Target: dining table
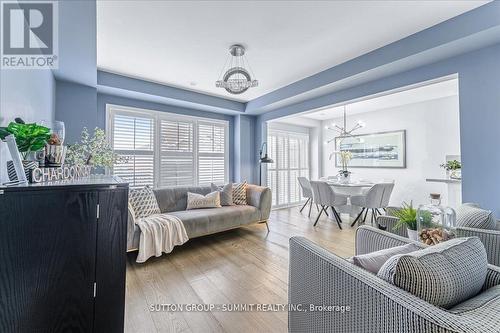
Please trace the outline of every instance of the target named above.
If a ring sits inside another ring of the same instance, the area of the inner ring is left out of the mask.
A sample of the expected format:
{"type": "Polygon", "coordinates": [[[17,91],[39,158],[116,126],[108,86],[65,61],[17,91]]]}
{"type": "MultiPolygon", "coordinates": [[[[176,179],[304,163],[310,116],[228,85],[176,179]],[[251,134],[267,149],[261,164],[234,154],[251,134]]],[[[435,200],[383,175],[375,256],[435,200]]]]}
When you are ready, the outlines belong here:
{"type": "MultiPolygon", "coordinates": [[[[328,177],[324,177],[319,179],[326,182],[334,189],[335,193],[345,195],[348,197],[347,205],[335,207],[339,214],[347,214],[354,219],[361,211],[362,207],[355,206],[351,204],[350,197],[357,195],[361,195],[365,193],[373,186],[379,182],[375,181],[367,180],[365,179],[353,180],[346,183],[340,182],[335,178],[328,177]]],[[[330,217],[331,219],[334,217],[330,217]]]]}

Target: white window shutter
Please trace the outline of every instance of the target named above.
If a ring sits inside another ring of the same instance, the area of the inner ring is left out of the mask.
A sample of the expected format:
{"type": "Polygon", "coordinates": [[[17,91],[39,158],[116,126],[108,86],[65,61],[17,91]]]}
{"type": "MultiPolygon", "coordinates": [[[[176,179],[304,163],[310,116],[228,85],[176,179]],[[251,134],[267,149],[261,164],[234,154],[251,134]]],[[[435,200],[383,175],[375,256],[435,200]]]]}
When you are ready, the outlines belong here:
{"type": "Polygon", "coordinates": [[[226,142],[226,126],[223,124],[198,122],[198,184],[203,185],[207,185],[211,183],[222,184],[226,181],[226,156],[225,152],[226,142]]]}
{"type": "Polygon", "coordinates": [[[114,116],[112,137],[114,150],[122,159],[113,166],[113,173],[118,176],[129,182],[131,188],[136,188],[148,185],[154,186],[154,138],[155,120],[149,117],[131,116],[118,114],[114,116]]]}

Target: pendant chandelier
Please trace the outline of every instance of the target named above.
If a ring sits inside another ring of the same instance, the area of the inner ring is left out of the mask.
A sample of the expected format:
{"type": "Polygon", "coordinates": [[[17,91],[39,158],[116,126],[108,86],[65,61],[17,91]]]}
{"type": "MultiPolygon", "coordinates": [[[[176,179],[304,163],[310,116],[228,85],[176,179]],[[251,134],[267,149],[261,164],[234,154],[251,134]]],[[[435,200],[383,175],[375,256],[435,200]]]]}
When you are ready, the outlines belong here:
{"type": "Polygon", "coordinates": [[[216,87],[223,88],[228,92],[232,94],[241,94],[248,90],[251,87],[258,87],[258,80],[254,79],[255,75],[251,69],[245,56],[245,48],[241,45],[236,44],[231,46],[229,49],[229,55],[216,83],[216,87]]]}
{"type": "MultiPolygon", "coordinates": [[[[338,133],[338,137],[343,138],[349,137],[352,136],[352,133],[357,130],[366,126],[364,122],[360,120],[349,130],[347,130],[346,108],[346,104],[343,107],[343,124],[344,125],[340,126],[337,124],[333,123],[329,126],[324,127],[328,130],[332,130],[337,132],[338,133]]],[[[326,142],[329,143],[335,140],[335,138],[333,138],[329,140],[326,142]]]]}

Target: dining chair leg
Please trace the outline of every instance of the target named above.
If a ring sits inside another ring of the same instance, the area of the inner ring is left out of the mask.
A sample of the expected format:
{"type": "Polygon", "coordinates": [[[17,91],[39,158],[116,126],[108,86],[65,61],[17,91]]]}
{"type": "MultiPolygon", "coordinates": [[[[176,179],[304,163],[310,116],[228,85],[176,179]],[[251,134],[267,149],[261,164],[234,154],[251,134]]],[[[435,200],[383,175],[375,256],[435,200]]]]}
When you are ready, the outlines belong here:
{"type": "Polygon", "coordinates": [[[300,210],[300,212],[302,212],[311,199],[312,198],[308,198],[307,200],[300,210]]]}
{"type": "Polygon", "coordinates": [[[329,215],[327,211],[327,209],[328,207],[325,208],[325,206],[322,206],[324,211],[328,218],[329,216],[329,215]]]}
{"type": "Polygon", "coordinates": [[[319,212],[319,208],[317,203],[316,205],[315,203],[317,211],[319,212]]]}
{"type": "Polygon", "coordinates": [[[351,227],[353,227],[358,221],[362,215],[365,209],[366,208],[362,208],[362,209],[353,222],[352,221],[351,227]]]}
{"type": "Polygon", "coordinates": [[[382,214],[378,209],[377,207],[376,209],[375,209],[378,215],[382,215],[382,214]]]}
{"type": "Polygon", "coordinates": [[[340,216],[338,212],[336,211],[335,207],[332,206],[332,210],[336,218],[337,223],[340,230],[341,229],[342,231],[342,227],[341,225],[342,221],[340,216]]]}
{"type": "Polygon", "coordinates": [[[316,226],[321,215],[324,210],[325,210],[323,206],[322,207],[318,214],[314,224],[313,226],[316,226]]]}
{"type": "Polygon", "coordinates": [[[312,200],[310,200],[309,208],[308,217],[310,217],[311,213],[312,204],[312,200]]]}
{"type": "Polygon", "coordinates": [[[363,223],[367,222],[366,221],[367,215],[369,210],[367,207],[365,213],[363,220],[363,223]]]}

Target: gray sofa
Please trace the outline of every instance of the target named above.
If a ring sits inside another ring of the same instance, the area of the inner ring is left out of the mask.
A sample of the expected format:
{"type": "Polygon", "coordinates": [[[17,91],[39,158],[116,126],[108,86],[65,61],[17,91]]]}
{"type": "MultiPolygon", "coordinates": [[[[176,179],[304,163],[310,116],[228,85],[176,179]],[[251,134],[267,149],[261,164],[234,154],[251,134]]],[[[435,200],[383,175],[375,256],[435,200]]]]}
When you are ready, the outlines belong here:
{"type": "MultiPolygon", "coordinates": [[[[211,187],[167,187],[154,190],[161,212],[176,216],[182,221],[185,227],[187,234],[190,239],[223,231],[258,222],[267,222],[270,214],[271,206],[272,202],[271,198],[272,194],[269,188],[249,184],[247,187],[247,205],[242,205],[224,206],[220,208],[213,208],[186,210],[187,204],[187,192],[197,193],[205,195],[211,192],[211,187]]],[[[127,230],[127,250],[132,251],[138,249],[140,230],[129,214],[127,230]]]]}
{"type": "MultiPolygon", "coordinates": [[[[488,292],[497,292],[499,289],[489,289],[500,285],[500,268],[489,264],[486,279],[483,288],[483,292],[474,298],[474,303],[469,303],[473,308],[466,311],[454,311],[435,306],[357,266],[302,237],[291,237],[290,242],[289,289],[289,304],[302,305],[307,309],[310,304],[316,305],[349,306],[349,311],[289,311],[289,332],[418,332],[465,333],[500,332],[500,316],[498,316],[498,300],[489,301],[488,292]],[[484,299],[477,298],[483,295],[484,299]]],[[[355,249],[357,255],[368,253],[396,246],[412,243],[423,248],[423,244],[368,226],[362,226],[357,229],[355,249]]]]}

